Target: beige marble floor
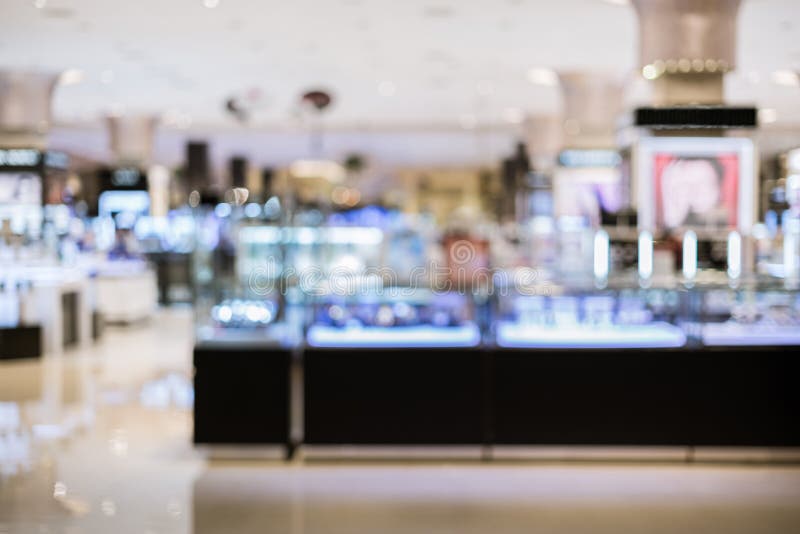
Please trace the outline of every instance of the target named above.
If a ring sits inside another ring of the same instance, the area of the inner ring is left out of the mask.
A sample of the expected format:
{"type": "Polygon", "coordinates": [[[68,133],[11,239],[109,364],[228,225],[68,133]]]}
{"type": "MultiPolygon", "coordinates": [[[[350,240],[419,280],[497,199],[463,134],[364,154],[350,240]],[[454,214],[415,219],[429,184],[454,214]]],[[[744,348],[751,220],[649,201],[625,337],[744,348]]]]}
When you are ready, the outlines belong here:
{"type": "Polygon", "coordinates": [[[46,356],[41,362],[0,362],[0,533],[292,533],[397,533],[636,532],[783,533],[800,532],[800,466],[709,464],[511,463],[431,462],[305,463],[211,461],[190,446],[191,417],[190,358],[191,330],[189,310],[162,311],[149,325],[108,331],[102,342],[84,350],[46,356]]]}

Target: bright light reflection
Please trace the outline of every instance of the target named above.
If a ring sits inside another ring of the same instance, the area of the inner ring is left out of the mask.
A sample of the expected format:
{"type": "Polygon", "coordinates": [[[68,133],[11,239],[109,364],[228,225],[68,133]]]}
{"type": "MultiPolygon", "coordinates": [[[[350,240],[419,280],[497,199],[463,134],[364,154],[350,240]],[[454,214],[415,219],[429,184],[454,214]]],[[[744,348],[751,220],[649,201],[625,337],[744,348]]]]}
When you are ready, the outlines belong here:
{"type": "Polygon", "coordinates": [[[649,280],[653,272],[653,237],[650,232],[644,231],[639,235],[638,244],[638,270],[640,278],[644,280],[649,280]]]}
{"type": "Polygon", "coordinates": [[[683,275],[686,280],[692,280],[696,277],[697,271],[697,236],[694,231],[688,230],[683,237],[682,262],[682,271],[683,275]]]}
{"type": "Polygon", "coordinates": [[[603,280],[607,278],[609,273],[609,234],[604,230],[600,230],[595,234],[594,241],[594,277],[598,280],[603,280]]]}
{"type": "Polygon", "coordinates": [[[740,277],[742,269],[742,243],[740,234],[735,231],[729,232],[728,241],[728,259],[727,257],[728,267],[727,271],[729,277],[735,279],[740,277]]]}

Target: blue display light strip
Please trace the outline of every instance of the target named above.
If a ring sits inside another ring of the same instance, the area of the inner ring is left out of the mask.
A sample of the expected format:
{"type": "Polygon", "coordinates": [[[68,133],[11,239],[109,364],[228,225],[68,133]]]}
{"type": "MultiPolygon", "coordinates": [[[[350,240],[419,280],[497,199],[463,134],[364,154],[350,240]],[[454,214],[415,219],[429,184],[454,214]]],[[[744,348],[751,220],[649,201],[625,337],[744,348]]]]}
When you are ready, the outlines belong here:
{"type": "Polygon", "coordinates": [[[473,347],[478,346],[481,340],[480,331],[474,323],[469,323],[461,326],[451,327],[438,327],[427,325],[400,327],[354,327],[338,328],[329,326],[313,325],[307,333],[307,342],[310,346],[322,348],[427,348],[434,347],[444,348],[473,347]]]}
{"type": "Polygon", "coordinates": [[[667,323],[652,323],[644,325],[572,326],[558,326],[548,327],[506,322],[497,325],[497,345],[507,348],[674,348],[685,346],[686,341],[685,333],[679,328],[667,323]]]}
{"type": "Polygon", "coordinates": [[[796,325],[765,325],[761,324],[745,325],[734,323],[710,323],[702,326],[702,340],[704,345],[709,346],[777,346],[800,345],[800,328],[796,325]]]}

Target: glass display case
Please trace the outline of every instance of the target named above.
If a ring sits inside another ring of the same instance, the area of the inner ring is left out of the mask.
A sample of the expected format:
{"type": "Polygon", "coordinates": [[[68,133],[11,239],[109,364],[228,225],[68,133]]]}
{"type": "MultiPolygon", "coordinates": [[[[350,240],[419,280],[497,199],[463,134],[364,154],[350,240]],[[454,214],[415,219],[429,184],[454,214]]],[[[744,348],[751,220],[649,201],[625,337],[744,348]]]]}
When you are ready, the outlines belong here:
{"type": "Polygon", "coordinates": [[[318,298],[313,322],[307,331],[307,343],[314,347],[368,347],[379,348],[402,347],[410,348],[429,347],[476,347],[481,341],[481,333],[475,320],[470,300],[466,295],[454,293],[437,293],[427,288],[385,288],[373,286],[373,291],[366,291],[356,295],[326,295],[318,298]]]}
{"type": "Polygon", "coordinates": [[[254,203],[239,205],[232,203],[223,203],[212,207],[199,207],[195,209],[194,223],[198,229],[198,239],[194,249],[193,266],[195,295],[196,333],[198,343],[262,343],[289,346],[298,344],[303,321],[289,310],[302,303],[292,299],[294,278],[286,260],[296,251],[291,241],[292,230],[278,225],[279,212],[269,216],[264,206],[254,203]]]}
{"type": "Polygon", "coordinates": [[[499,347],[534,348],[673,348],[686,346],[687,338],[681,324],[681,293],[673,289],[624,289],[616,291],[560,291],[558,295],[531,295],[517,294],[500,302],[498,320],[495,324],[496,341],[499,347]]]}

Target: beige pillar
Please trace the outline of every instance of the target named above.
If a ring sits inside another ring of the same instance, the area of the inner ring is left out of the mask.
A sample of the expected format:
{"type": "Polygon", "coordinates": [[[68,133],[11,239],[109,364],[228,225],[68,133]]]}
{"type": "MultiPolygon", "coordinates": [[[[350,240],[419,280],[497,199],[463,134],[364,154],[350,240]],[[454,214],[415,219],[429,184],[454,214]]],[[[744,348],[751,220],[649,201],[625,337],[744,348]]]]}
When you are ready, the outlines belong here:
{"type": "Polygon", "coordinates": [[[738,10],[742,0],[632,0],[639,19],[640,49],[640,66],[644,77],[653,81],[654,105],[707,104],[720,104],[724,101],[723,84],[724,74],[735,68],[736,52],[736,29],[738,10]]]}
{"type": "Polygon", "coordinates": [[[0,70],[0,147],[14,147],[45,148],[47,134],[51,124],[51,96],[58,80],[58,74],[50,72],[24,71],[8,71],[0,70]]]}
{"type": "Polygon", "coordinates": [[[563,129],[564,119],[558,115],[534,115],[526,118],[523,124],[525,142],[531,162],[532,168],[537,171],[546,172],[550,170],[555,166],[558,153],[562,147],[564,134],[563,129]]]}
{"type": "Polygon", "coordinates": [[[148,180],[148,190],[151,201],[151,216],[166,216],[169,206],[169,187],[170,177],[168,168],[158,165],[151,165],[153,145],[156,127],[158,123],[157,117],[149,115],[108,116],[106,120],[108,128],[110,146],[115,166],[134,166],[147,172],[148,180]]]}
{"type": "Polygon", "coordinates": [[[133,165],[145,167],[150,163],[155,132],[158,120],[155,116],[145,115],[132,116],[125,115],[121,116],[110,116],[106,119],[108,128],[110,147],[116,165],[133,165]]]}

